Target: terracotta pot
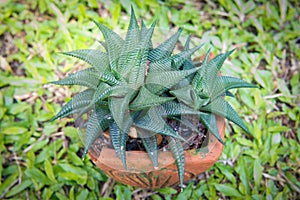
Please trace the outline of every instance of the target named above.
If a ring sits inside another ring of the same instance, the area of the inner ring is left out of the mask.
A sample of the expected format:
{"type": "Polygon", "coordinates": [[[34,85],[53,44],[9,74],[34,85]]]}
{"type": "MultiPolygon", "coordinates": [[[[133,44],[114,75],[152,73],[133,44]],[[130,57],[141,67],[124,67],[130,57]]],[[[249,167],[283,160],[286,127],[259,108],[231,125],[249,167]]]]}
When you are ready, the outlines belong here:
{"type": "MultiPolygon", "coordinates": [[[[115,150],[105,147],[101,151],[97,148],[97,144],[94,144],[92,148],[90,149],[89,154],[93,162],[103,171],[109,176],[119,182],[126,184],[143,188],[159,188],[176,185],[179,183],[176,164],[171,152],[167,151],[159,151],[158,159],[159,165],[159,169],[154,169],[153,165],[146,152],[140,151],[127,151],[126,154],[127,170],[124,169],[121,160],[116,155],[115,150]]],[[[223,146],[210,132],[204,142],[201,149],[197,151],[193,150],[185,151],[185,174],[184,181],[195,178],[199,174],[205,171],[213,165],[217,161],[221,154],[223,149],[223,146]]],[[[224,139],[225,121],[223,117],[216,116],[218,128],[222,138],[224,139]]]]}

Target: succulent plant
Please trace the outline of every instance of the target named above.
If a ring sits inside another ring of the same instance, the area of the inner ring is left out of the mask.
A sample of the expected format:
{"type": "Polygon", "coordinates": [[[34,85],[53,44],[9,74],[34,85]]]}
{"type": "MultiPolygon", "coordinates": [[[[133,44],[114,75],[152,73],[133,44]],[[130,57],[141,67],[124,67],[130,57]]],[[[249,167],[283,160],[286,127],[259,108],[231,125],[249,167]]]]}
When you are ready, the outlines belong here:
{"type": "Polygon", "coordinates": [[[247,87],[251,88],[255,86],[237,78],[217,75],[225,60],[233,51],[218,55],[209,61],[209,51],[200,66],[192,61],[191,55],[203,46],[202,45],[189,49],[190,37],[186,41],[183,51],[177,54],[172,54],[182,30],[180,29],[172,36],[154,49],[151,40],[155,25],[155,21],[148,29],[142,20],[140,28],[132,8],[130,22],[125,41],[116,33],[95,21],[94,22],[103,34],[105,42],[101,42],[106,52],[94,49],[74,50],[63,54],[81,59],[92,66],[51,83],[59,85],[79,85],[88,88],[73,97],[59,112],[52,120],[68,116],[75,113],[81,115],[90,112],[86,127],[86,134],[84,154],[86,154],[93,143],[108,127],[113,146],[126,169],[126,143],[130,127],[135,127],[155,168],[158,167],[158,160],[156,134],[165,135],[168,140],[168,144],[175,158],[181,185],[183,183],[185,159],[181,141],[186,142],[183,137],[166,123],[166,119],[171,118],[176,120],[195,130],[198,130],[182,116],[191,115],[197,117],[218,140],[223,143],[216,125],[215,114],[220,115],[235,123],[245,131],[249,132],[240,117],[223,97],[227,95],[232,96],[229,90],[235,88],[247,87]]]}

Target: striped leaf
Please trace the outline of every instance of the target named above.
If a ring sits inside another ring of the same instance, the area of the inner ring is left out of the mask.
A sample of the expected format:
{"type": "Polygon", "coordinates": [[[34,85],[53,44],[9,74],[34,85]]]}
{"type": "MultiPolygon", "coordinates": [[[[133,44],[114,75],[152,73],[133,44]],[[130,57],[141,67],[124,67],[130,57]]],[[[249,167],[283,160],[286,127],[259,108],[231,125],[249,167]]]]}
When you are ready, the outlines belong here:
{"type": "Polygon", "coordinates": [[[134,121],[134,125],[138,127],[139,128],[164,135],[169,136],[180,139],[184,141],[186,140],[183,138],[168,125],[165,122],[161,116],[157,115],[158,110],[155,108],[151,108],[144,116],[137,118],[134,121]]]}
{"type": "Polygon", "coordinates": [[[187,76],[196,72],[199,68],[192,68],[194,69],[187,70],[173,71],[157,72],[153,72],[149,73],[146,80],[146,84],[151,84],[152,86],[147,87],[152,93],[159,94],[167,88],[170,88],[175,85],[181,80],[185,78],[187,76]],[[150,88],[154,85],[160,86],[160,88],[150,88]]]}
{"type": "Polygon", "coordinates": [[[100,79],[96,73],[95,69],[91,68],[88,68],[72,74],[71,74],[67,77],[57,81],[50,82],[50,84],[63,85],[77,85],[84,86],[90,88],[96,89],[98,84],[99,84],[100,79]]]}
{"type": "Polygon", "coordinates": [[[164,42],[157,47],[151,51],[148,58],[150,62],[163,59],[170,56],[172,53],[175,47],[179,37],[182,31],[182,29],[179,29],[176,33],[164,42]]]}
{"type": "Polygon", "coordinates": [[[187,86],[176,90],[171,90],[170,93],[171,94],[174,96],[180,101],[191,107],[195,106],[194,105],[194,101],[192,97],[192,89],[190,85],[187,86]]]}
{"type": "Polygon", "coordinates": [[[200,112],[196,110],[196,111],[186,105],[182,103],[179,103],[174,101],[170,101],[163,104],[157,108],[157,112],[162,116],[172,116],[189,115],[198,115],[200,112]]]}
{"type": "Polygon", "coordinates": [[[112,69],[116,69],[118,65],[118,61],[119,57],[120,56],[124,41],[123,40],[119,35],[111,30],[105,26],[95,21],[94,22],[100,30],[102,33],[105,39],[105,42],[107,46],[108,54],[110,65],[112,69]]]}
{"type": "Polygon", "coordinates": [[[147,89],[143,86],[140,90],[138,95],[130,105],[130,109],[135,110],[139,110],[149,108],[153,106],[159,105],[168,101],[170,101],[174,99],[173,97],[161,97],[152,93],[147,89]]]}
{"type": "Polygon", "coordinates": [[[135,94],[135,91],[133,90],[129,92],[123,97],[113,97],[109,98],[109,108],[113,117],[116,122],[118,126],[121,130],[125,130],[126,128],[126,123],[125,123],[127,119],[131,119],[132,120],[129,114],[129,103],[132,99],[135,94]]]}
{"type": "Polygon", "coordinates": [[[68,52],[62,52],[63,54],[74,57],[78,58],[86,62],[96,69],[99,74],[101,74],[109,68],[109,62],[107,53],[105,53],[99,50],[89,49],[82,49],[80,50],[76,50],[68,52]]]}
{"type": "Polygon", "coordinates": [[[129,81],[128,81],[130,86],[133,88],[137,89],[138,88],[144,84],[145,75],[147,68],[147,64],[146,66],[147,60],[147,58],[151,47],[150,46],[151,39],[154,29],[156,22],[154,22],[149,29],[147,33],[142,39],[138,48],[140,50],[137,56],[137,61],[135,65],[131,70],[130,68],[130,73],[128,77],[129,81]]]}
{"type": "Polygon", "coordinates": [[[206,128],[219,140],[217,141],[220,141],[223,145],[224,143],[221,137],[218,129],[217,124],[215,117],[215,115],[211,113],[200,113],[199,116],[200,121],[201,121],[206,128]]]}
{"type": "Polygon", "coordinates": [[[184,51],[173,56],[172,55],[172,60],[174,60],[174,64],[175,64],[173,68],[178,69],[187,61],[190,59],[191,55],[201,48],[204,44],[202,44],[198,46],[188,50],[184,51]]]}
{"type": "Polygon", "coordinates": [[[50,121],[53,121],[59,118],[65,117],[80,111],[90,104],[91,101],[93,97],[94,92],[95,91],[91,89],[87,89],[77,94],[66,104],[62,107],[58,114],[53,117],[50,121]]]}
{"type": "Polygon", "coordinates": [[[233,89],[236,88],[254,88],[258,87],[245,81],[237,78],[226,76],[220,76],[219,78],[218,76],[214,85],[214,89],[211,92],[211,96],[212,100],[215,98],[219,97],[221,95],[225,94],[227,90],[233,89]]]}
{"type": "Polygon", "coordinates": [[[152,162],[155,169],[158,169],[158,159],[157,144],[157,140],[155,135],[151,135],[153,136],[145,137],[141,137],[143,144],[145,147],[150,159],[152,162]]]}
{"type": "Polygon", "coordinates": [[[220,54],[216,56],[216,57],[209,61],[208,62],[209,53],[210,52],[208,52],[199,72],[198,72],[193,80],[193,85],[196,91],[199,92],[203,93],[208,96],[212,90],[212,88],[214,85],[218,76],[218,73],[223,64],[226,59],[233,51],[233,50],[224,54],[220,54]]]}
{"type": "Polygon", "coordinates": [[[201,108],[202,111],[210,112],[216,114],[220,115],[231,121],[240,127],[246,132],[250,134],[250,132],[236,112],[227,101],[226,102],[223,98],[219,97],[212,102],[208,104],[208,105],[201,108]]]}
{"type": "Polygon", "coordinates": [[[140,37],[140,33],[136,17],[133,9],[131,6],[131,17],[129,26],[127,32],[123,47],[119,58],[118,65],[118,70],[122,75],[124,71],[127,72],[123,69],[131,68],[131,66],[135,64],[137,60],[136,58],[136,54],[138,54],[137,45],[138,47],[140,37]]]}
{"type": "Polygon", "coordinates": [[[181,142],[177,139],[172,137],[168,137],[168,142],[169,146],[174,158],[175,158],[175,161],[178,171],[179,178],[180,182],[180,186],[183,187],[184,176],[185,162],[184,151],[181,142]]]}
{"type": "MultiPolygon", "coordinates": [[[[187,58],[183,65],[183,69],[185,70],[193,68],[194,66],[192,62],[191,56],[188,58],[187,58]]],[[[185,51],[189,50],[190,42],[191,37],[189,36],[186,41],[184,48],[184,52],[185,51]]]]}
{"type": "MultiPolygon", "coordinates": [[[[186,62],[190,62],[189,60],[192,54],[196,52],[198,50],[203,46],[203,44],[189,50],[181,52],[173,56],[151,62],[149,66],[149,72],[161,72],[170,71],[175,69],[177,70],[186,62]]],[[[188,64],[192,65],[194,64],[190,63],[188,64]]]]}
{"type": "Polygon", "coordinates": [[[86,132],[85,145],[83,158],[86,155],[89,149],[93,143],[103,132],[103,131],[107,129],[109,125],[109,121],[108,116],[110,116],[109,114],[109,110],[103,108],[97,107],[93,113],[91,115],[88,120],[87,125],[86,132]]]}
{"type": "Polygon", "coordinates": [[[126,141],[128,136],[127,132],[121,131],[116,122],[115,121],[111,123],[110,123],[109,127],[110,131],[110,134],[112,141],[113,146],[117,154],[117,155],[121,160],[123,164],[124,169],[127,169],[126,160],[126,141]]]}

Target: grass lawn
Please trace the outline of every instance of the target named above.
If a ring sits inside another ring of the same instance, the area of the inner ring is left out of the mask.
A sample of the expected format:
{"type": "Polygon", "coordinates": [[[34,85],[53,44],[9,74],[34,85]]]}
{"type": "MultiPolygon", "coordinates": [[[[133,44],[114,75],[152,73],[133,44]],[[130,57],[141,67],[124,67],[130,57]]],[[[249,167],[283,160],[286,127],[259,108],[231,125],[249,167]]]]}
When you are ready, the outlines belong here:
{"type": "Polygon", "coordinates": [[[0,5],[0,162],[0,199],[79,199],[181,199],[297,199],[300,195],[300,83],[300,15],[300,1],[275,0],[267,1],[223,0],[194,2],[181,0],[161,1],[120,1],[90,0],[86,1],[76,0],[59,1],[55,0],[21,0],[17,1],[1,0],[0,5]],[[58,52],[89,48],[98,48],[103,36],[91,20],[91,18],[111,28],[122,35],[126,31],[130,14],[130,5],[134,6],[137,17],[145,19],[146,25],[150,25],[154,17],[158,20],[153,43],[165,40],[161,35],[168,37],[180,27],[184,29],[181,37],[183,45],[188,35],[192,35],[192,45],[206,43],[197,55],[202,55],[211,47],[214,55],[237,48],[222,67],[222,74],[238,77],[257,85],[261,89],[241,89],[234,92],[236,98],[226,97],[244,120],[252,134],[247,134],[231,123],[227,123],[224,152],[218,162],[195,180],[188,182],[181,193],[178,187],[153,190],[140,189],[118,183],[109,178],[94,166],[88,157],[82,161],[83,145],[80,135],[71,118],[48,122],[79,88],[59,87],[47,84],[86,66],[83,62],[76,61],[58,52]]]}

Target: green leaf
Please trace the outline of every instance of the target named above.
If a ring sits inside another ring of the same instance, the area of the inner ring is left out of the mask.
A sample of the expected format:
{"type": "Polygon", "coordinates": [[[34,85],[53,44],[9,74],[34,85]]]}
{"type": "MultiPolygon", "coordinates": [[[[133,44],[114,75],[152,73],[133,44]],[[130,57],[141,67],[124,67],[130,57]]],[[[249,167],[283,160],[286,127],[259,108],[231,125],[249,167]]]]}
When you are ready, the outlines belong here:
{"type": "Polygon", "coordinates": [[[191,94],[193,93],[192,89],[190,85],[187,86],[179,89],[173,90],[171,90],[170,93],[171,94],[174,96],[180,101],[191,107],[192,107],[194,106],[194,102],[191,94]]]}
{"type": "Polygon", "coordinates": [[[12,175],[7,174],[7,178],[2,182],[1,181],[0,188],[0,193],[1,195],[4,191],[5,192],[6,189],[9,188],[10,185],[14,183],[13,182],[17,179],[18,175],[18,171],[16,170],[14,170],[14,173],[10,174],[12,175]]]}
{"type": "MultiPolygon", "coordinates": [[[[192,54],[198,50],[203,46],[203,44],[186,51],[183,51],[171,57],[167,57],[167,58],[151,62],[149,66],[149,71],[150,73],[155,72],[159,72],[170,71],[175,69],[179,69],[186,61],[188,61],[192,54]]],[[[191,62],[190,64],[192,64],[191,62]]]]}
{"type": "Polygon", "coordinates": [[[63,85],[77,85],[84,86],[90,88],[96,89],[98,84],[99,84],[100,78],[97,74],[94,68],[88,68],[77,72],[76,72],[72,74],[67,77],[57,81],[50,82],[50,84],[63,85]]]}
{"type": "Polygon", "coordinates": [[[52,164],[48,161],[50,160],[45,160],[44,165],[44,169],[46,173],[47,176],[51,181],[56,182],[56,180],[53,169],[52,164]]]}
{"type": "Polygon", "coordinates": [[[15,195],[23,191],[28,187],[31,185],[32,185],[32,181],[30,180],[26,180],[24,181],[23,181],[19,184],[10,189],[6,195],[4,196],[6,197],[10,197],[15,195]]]}
{"type": "Polygon", "coordinates": [[[180,139],[184,141],[185,141],[183,138],[168,125],[165,122],[161,116],[156,114],[160,112],[159,111],[156,107],[153,107],[148,110],[148,111],[144,116],[136,117],[138,118],[134,119],[134,125],[142,129],[150,131],[150,132],[159,133],[163,135],[169,136],[180,139]]]}
{"type": "Polygon", "coordinates": [[[172,59],[174,62],[174,66],[172,66],[172,68],[179,69],[184,63],[190,59],[191,55],[201,48],[204,44],[202,44],[186,51],[183,51],[173,56],[172,55],[172,59]]]}
{"type": "Polygon", "coordinates": [[[221,137],[218,129],[217,124],[215,117],[215,115],[210,113],[200,113],[199,116],[200,121],[204,124],[204,125],[218,140],[219,141],[223,144],[224,144],[224,143],[221,137]]]}
{"type": "Polygon", "coordinates": [[[90,104],[94,94],[94,90],[92,89],[87,89],[75,95],[68,103],[64,105],[57,115],[56,115],[49,121],[53,121],[59,118],[65,117],[80,111],[90,104]]]}
{"type": "Polygon", "coordinates": [[[218,76],[218,73],[223,64],[226,59],[233,51],[233,50],[224,54],[220,54],[216,56],[216,57],[209,61],[208,60],[209,54],[210,56],[209,50],[201,67],[201,68],[194,78],[193,81],[193,85],[195,90],[199,92],[204,92],[205,95],[209,95],[210,91],[212,91],[212,88],[218,76]]]}
{"type": "Polygon", "coordinates": [[[109,100],[109,108],[113,117],[117,124],[120,129],[124,130],[126,125],[124,122],[125,119],[131,119],[128,112],[129,110],[129,103],[132,99],[135,94],[135,92],[134,90],[130,90],[125,96],[126,97],[111,97],[109,100]]]}
{"type": "MultiPolygon", "coordinates": [[[[194,66],[192,62],[191,56],[187,58],[183,65],[183,69],[185,70],[194,68],[194,66]]],[[[185,51],[189,50],[190,42],[191,37],[189,36],[186,41],[184,48],[184,52],[185,51]]]]}
{"type": "Polygon", "coordinates": [[[147,72],[147,60],[151,45],[151,38],[154,30],[155,24],[157,22],[154,22],[149,29],[146,35],[144,35],[146,36],[141,38],[141,41],[138,47],[139,51],[136,57],[137,60],[135,65],[130,70],[130,72],[128,76],[129,84],[132,88],[136,89],[143,85],[145,80],[145,75],[147,72]]]}
{"type": "Polygon", "coordinates": [[[183,185],[185,165],[185,160],[183,148],[181,142],[175,138],[171,137],[168,137],[168,143],[172,153],[173,153],[173,157],[175,158],[175,162],[178,170],[178,172],[180,183],[181,188],[183,185]]]}
{"type": "Polygon", "coordinates": [[[64,172],[59,172],[57,176],[65,180],[72,181],[76,181],[76,183],[82,185],[86,184],[87,178],[87,173],[84,169],[83,171],[82,168],[73,166],[69,164],[61,164],[63,163],[59,164],[59,165],[64,172]]]}
{"type": "Polygon", "coordinates": [[[151,62],[163,59],[170,56],[172,53],[175,47],[179,37],[182,31],[182,29],[178,29],[178,31],[168,39],[161,44],[157,47],[151,51],[148,58],[150,62],[151,62]]]}
{"type": "Polygon", "coordinates": [[[174,99],[173,97],[161,97],[150,92],[145,86],[141,87],[139,92],[137,96],[132,103],[131,103],[129,108],[133,110],[140,110],[152,107],[153,106],[159,105],[168,101],[170,101],[174,99]]]}
{"type": "Polygon", "coordinates": [[[11,135],[24,134],[27,130],[27,128],[18,126],[9,126],[11,127],[7,127],[3,128],[1,132],[4,134],[11,135]]]}
{"type": "Polygon", "coordinates": [[[99,74],[100,75],[109,68],[109,62],[107,53],[105,53],[99,50],[89,49],[83,49],[79,50],[76,50],[68,52],[62,52],[63,54],[74,57],[78,58],[88,63],[93,67],[96,69],[99,74]]]}
{"type": "Polygon", "coordinates": [[[149,137],[141,137],[143,143],[152,162],[155,169],[158,169],[158,159],[157,146],[157,142],[156,135],[153,135],[149,137]]]}
{"type": "Polygon", "coordinates": [[[240,195],[240,192],[236,189],[230,185],[228,184],[214,184],[214,185],[218,191],[220,191],[223,195],[233,197],[237,197],[241,198],[243,197],[241,193],[240,195]]]}
{"type": "Polygon", "coordinates": [[[167,188],[161,188],[157,189],[158,192],[165,195],[170,195],[178,193],[176,192],[178,191],[173,188],[169,187],[167,188]]]}
{"type": "Polygon", "coordinates": [[[255,159],[253,167],[253,176],[256,188],[257,187],[259,187],[261,183],[262,177],[263,168],[261,164],[261,160],[259,159],[255,159]]]}
{"type": "Polygon", "coordinates": [[[25,172],[26,175],[33,180],[38,182],[41,183],[48,185],[51,185],[49,184],[53,183],[43,172],[36,168],[30,168],[32,169],[27,169],[25,172]]]}
{"type": "Polygon", "coordinates": [[[94,22],[100,30],[102,33],[105,39],[105,42],[107,46],[109,59],[111,69],[116,69],[118,65],[118,61],[119,57],[120,56],[124,41],[123,40],[119,35],[98,22],[94,21],[94,22]]]}
{"type": "Polygon", "coordinates": [[[256,88],[258,87],[254,85],[246,82],[240,79],[238,79],[233,77],[223,76],[219,76],[221,77],[217,77],[213,90],[210,91],[210,97],[212,97],[212,101],[215,98],[220,97],[218,96],[223,95],[227,92],[225,91],[236,88],[256,88]]]}
{"type": "Polygon", "coordinates": [[[231,106],[228,102],[226,102],[223,98],[219,97],[212,102],[205,106],[200,108],[200,110],[214,113],[220,115],[233,122],[240,127],[246,132],[250,134],[251,134],[250,132],[242,120],[236,112],[231,106]]]}
{"type": "Polygon", "coordinates": [[[131,8],[131,14],[130,23],[127,32],[123,47],[119,58],[118,67],[118,71],[122,70],[125,71],[124,68],[132,68],[130,66],[135,65],[135,62],[138,60],[134,57],[138,52],[136,51],[137,45],[138,47],[140,37],[140,33],[137,21],[133,8],[131,8]],[[129,65],[129,66],[125,66],[125,65],[129,65]]]}
{"type": "Polygon", "coordinates": [[[87,199],[89,192],[87,189],[83,189],[78,193],[80,194],[76,195],[76,200],[83,200],[87,199]]]}
{"type": "Polygon", "coordinates": [[[153,72],[149,73],[146,80],[147,87],[152,93],[159,94],[167,88],[170,88],[176,84],[187,76],[194,73],[198,70],[198,68],[194,68],[189,70],[173,71],[155,72],[153,72]],[[157,88],[152,88],[153,85],[158,86],[160,86],[157,88]]]}
{"type": "Polygon", "coordinates": [[[170,101],[163,104],[157,108],[157,112],[162,116],[172,116],[189,115],[198,115],[201,113],[198,111],[196,111],[182,103],[178,103],[174,101],[170,101]]]}
{"type": "Polygon", "coordinates": [[[104,130],[108,128],[109,124],[109,120],[108,118],[110,117],[109,112],[109,110],[102,108],[98,107],[97,106],[95,110],[88,119],[86,131],[85,145],[83,157],[86,155],[89,149],[95,140],[102,134],[104,130]]]}
{"type": "Polygon", "coordinates": [[[111,123],[109,127],[110,130],[110,134],[113,146],[117,154],[117,155],[121,160],[123,164],[124,169],[127,169],[126,158],[126,141],[128,137],[128,131],[126,130],[120,129],[115,121],[111,123]]]}

